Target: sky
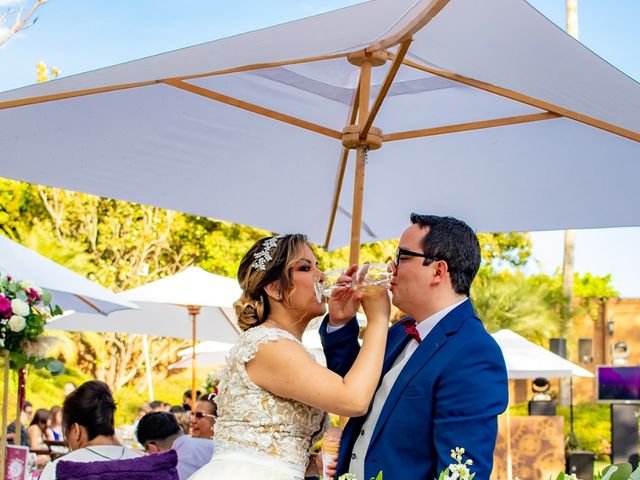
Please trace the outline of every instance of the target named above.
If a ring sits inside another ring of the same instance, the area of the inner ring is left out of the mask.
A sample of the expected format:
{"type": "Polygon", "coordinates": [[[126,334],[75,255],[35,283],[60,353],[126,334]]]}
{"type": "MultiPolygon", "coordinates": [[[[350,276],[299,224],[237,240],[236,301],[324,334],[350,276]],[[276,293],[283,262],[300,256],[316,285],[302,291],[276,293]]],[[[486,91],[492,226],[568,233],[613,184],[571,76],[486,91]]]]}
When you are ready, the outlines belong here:
{"type": "MultiPolygon", "coordinates": [[[[0,92],[34,83],[36,73],[35,64],[41,60],[60,69],[62,76],[78,73],[289,21],[357,3],[353,0],[236,0],[232,2],[225,0],[49,0],[37,12],[38,20],[33,27],[20,33],[0,48],[0,92]]],[[[640,0],[578,0],[579,40],[597,54],[634,79],[640,80],[640,0]]],[[[613,228],[576,231],[574,271],[599,275],[611,274],[613,285],[623,297],[640,298],[640,228],[613,228]]],[[[564,232],[532,232],[534,258],[528,269],[552,274],[562,263],[564,232]]],[[[565,0],[529,0],[531,4],[556,24],[565,28],[565,0]]],[[[8,8],[29,8],[33,0],[0,0],[0,14],[8,8]]]]}

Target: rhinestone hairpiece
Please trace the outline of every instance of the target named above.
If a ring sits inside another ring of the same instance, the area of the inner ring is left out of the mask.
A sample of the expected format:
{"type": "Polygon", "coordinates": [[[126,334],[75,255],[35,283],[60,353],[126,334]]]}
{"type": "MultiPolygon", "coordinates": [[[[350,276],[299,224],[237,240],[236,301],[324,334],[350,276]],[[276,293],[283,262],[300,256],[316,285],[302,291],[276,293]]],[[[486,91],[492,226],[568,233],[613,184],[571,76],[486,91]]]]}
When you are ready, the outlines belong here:
{"type": "Polygon", "coordinates": [[[267,263],[273,259],[270,253],[277,245],[279,240],[285,236],[283,235],[279,235],[266,240],[263,243],[263,248],[260,252],[254,253],[254,258],[256,259],[252,265],[253,268],[265,271],[267,263]]]}

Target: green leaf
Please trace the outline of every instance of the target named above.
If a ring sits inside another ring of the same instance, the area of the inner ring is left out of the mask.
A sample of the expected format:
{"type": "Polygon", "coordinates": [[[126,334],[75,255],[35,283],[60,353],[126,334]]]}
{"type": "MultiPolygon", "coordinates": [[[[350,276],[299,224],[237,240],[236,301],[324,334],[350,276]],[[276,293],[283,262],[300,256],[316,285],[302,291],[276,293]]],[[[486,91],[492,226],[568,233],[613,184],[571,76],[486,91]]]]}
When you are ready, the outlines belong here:
{"type": "Polygon", "coordinates": [[[618,470],[618,466],[614,465],[610,465],[603,470],[601,480],[612,480],[613,474],[618,470]]]}
{"type": "Polygon", "coordinates": [[[34,367],[37,369],[45,368],[47,366],[48,360],[45,358],[37,358],[34,363],[34,367]]]}
{"type": "Polygon", "coordinates": [[[611,477],[611,480],[628,480],[631,475],[632,471],[632,466],[628,463],[622,463],[614,465],[619,468],[617,470],[611,477]]]}
{"type": "Polygon", "coordinates": [[[46,369],[53,375],[58,375],[65,372],[65,367],[63,363],[58,360],[54,359],[49,359],[46,365],[46,369]]]}
{"type": "Polygon", "coordinates": [[[640,466],[633,472],[632,472],[629,478],[629,480],[640,480],[640,466]]]}
{"type": "Polygon", "coordinates": [[[45,305],[49,305],[52,299],[52,296],[50,292],[46,290],[44,290],[41,296],[41,298],[43,302],[45,305]]]}

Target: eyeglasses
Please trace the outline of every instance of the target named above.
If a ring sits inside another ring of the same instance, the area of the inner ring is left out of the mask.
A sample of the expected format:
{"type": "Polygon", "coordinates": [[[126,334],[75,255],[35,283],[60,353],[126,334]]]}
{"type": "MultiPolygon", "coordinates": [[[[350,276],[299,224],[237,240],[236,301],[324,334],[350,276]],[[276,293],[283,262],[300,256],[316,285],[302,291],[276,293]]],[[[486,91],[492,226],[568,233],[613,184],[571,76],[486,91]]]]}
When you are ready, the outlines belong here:
{"type": "Polygon", "coordinates": [[[394,267],[397,269],[400,263],[400,257],[403,256],[417,257],[421,257],[425,259],[425,265],[428,265],[435,261],[439,260],[434,257],[430,257],[422,253],[420,253],[401,248],[397,248],[395,254],[393,262],[394,267]]]}
{"type": "Polygon", "coordinates": [[[196,419],[201,419],[205,417],[207,417],[215,419],[216,417],[215,415],[203,413],[204,412],[194,412],[193,414],[196,419]]]}

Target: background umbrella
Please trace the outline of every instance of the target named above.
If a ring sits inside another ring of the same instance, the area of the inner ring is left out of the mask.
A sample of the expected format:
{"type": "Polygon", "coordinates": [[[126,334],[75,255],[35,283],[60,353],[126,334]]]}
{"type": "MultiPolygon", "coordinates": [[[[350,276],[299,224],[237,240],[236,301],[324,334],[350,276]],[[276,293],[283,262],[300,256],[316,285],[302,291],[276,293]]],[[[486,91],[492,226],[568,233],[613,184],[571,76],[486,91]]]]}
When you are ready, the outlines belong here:
{"type": "Polygon", "coordinates": [[[52,293],[52,304],[57,304],[64,310],[70,310],[87,313],[107,315],[112,312],[128,309],[135,309],[139,307],[133,302],[124,298],[51,260],[5,237],[0,235],[0,271],[20,280],[31,280],[37,285],[52,293]]]}
{"type": "MultiPolygon", "coordinates": [[[[134,312],[123,312],[104,321],[94,321],[78,314],[71,315],[54,320],[48,324],[47,329],[85,331],[101,331],[150,335],[178,338],[190,338],[193,346],[198,339],[234,342],[239,331],[232,313],[232,303],[240,297],[241,291],[237,281],[229,278],[209,273],[198,267],[190,267],[181,272],[121,293],[122,298],[134,300],[142,306],[141,310],[134,312]]],[[[196,359],[195,352],[192,356],[192,391],[195,392],[196,359]]],[[[147,373],[148,383],[151,387],[149,358],[147,354],[147,373]]]]}

